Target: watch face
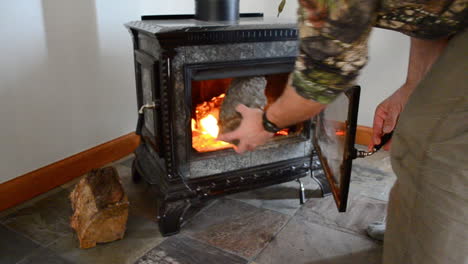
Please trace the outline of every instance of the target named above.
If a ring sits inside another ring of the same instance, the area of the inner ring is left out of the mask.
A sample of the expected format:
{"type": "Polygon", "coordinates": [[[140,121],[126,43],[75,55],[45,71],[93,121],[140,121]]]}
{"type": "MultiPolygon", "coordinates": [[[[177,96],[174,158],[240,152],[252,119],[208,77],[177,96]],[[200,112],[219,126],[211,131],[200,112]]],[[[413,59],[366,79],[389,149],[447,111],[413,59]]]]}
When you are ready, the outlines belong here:
{"type": "Polygon", "coordinates": [[[360,88],[356,86],[341,95],[325,109],[315,118],[314,145],[336,202],[339,211],[345,211],[346,209],[351,173],[352,161],[355,151],[354,144],[355,140],[357,116],[360,88]]]}

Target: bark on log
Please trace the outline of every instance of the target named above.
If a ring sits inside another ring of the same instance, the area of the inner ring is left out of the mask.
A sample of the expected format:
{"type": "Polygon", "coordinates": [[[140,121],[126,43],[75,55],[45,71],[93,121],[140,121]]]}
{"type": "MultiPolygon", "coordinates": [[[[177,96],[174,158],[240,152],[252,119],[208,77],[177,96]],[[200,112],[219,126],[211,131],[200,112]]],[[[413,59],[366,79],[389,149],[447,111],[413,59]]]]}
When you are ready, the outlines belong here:
{"type": "MultiPolygon", "coordinates": [[[[242,116],[234,108],[239,104],[243,104],[251,108],[258,108],[263,109],[267,103],[267,99],[265,95],[265,89],[267,82],[264,77],[244,77],[233,79],[229,88],[226,93],[225,98],[221,106],[219,121],[220,133],[225,133],[233,131],[239,126],[242,119],[242,116]]],[[[238,142],[230,142],[234,144],[238,142]]]]}
{"type": "Polygon", "coordinates": [[[70,196],[72,206],[74,213],[71,219],[71,227],[76,231],[80,244],[80,248],[90,248],[96,246],[96,243],[110,242],[124,237],[128,215],[129,202],[119,179],[117,171],[114,167],[105,167],[107,168],[93,170],[76,185],[70,196]]]}

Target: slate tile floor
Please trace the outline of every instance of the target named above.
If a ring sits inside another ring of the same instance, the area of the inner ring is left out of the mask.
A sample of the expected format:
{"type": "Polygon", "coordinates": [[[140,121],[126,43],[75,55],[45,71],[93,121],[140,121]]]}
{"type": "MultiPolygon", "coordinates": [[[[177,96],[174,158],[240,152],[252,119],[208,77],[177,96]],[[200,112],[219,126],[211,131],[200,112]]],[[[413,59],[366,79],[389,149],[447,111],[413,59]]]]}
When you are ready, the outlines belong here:
{"type": "Polygon", "coordinates": [[[228,196],[208,203],[185,223],[180,234],[166,238],[162,237],[154,220],[155,205],[148,187],[145,183],[133,184],[130,177],[132,155],[111,164],[117,168],[131,203],[130,214],[125,239],[85,250],[77,249],[78,242],[68,222],[71,211],[68,196],[78,179],[64,185],[21,205],[0,213],[0,264],[73,264],[125,264],[129,263],[148,264],[170,264],[174,263],[189,264],[238,264],[297,264],[375,264],[380,263],[382,245],[368,238],[365,233],[366,224],[384,218],[388,194],[395,177],[391,169],[388,153],[383,152],[354,162],[351,187],[347,213],[338,213],[332,197],[321,198],[318,186],[310,177],[304,179],[308,201],[301,207],[298,200],[298,183],[292,182],[228,196]]]}

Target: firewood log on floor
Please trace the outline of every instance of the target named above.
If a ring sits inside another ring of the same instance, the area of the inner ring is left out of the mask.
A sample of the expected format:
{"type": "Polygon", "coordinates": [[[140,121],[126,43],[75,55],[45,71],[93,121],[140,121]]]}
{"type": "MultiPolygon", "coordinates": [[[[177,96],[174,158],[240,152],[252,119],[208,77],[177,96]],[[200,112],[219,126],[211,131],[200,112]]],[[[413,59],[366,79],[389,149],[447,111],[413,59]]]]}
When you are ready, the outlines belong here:
{"type": "Polygon", "coordinates": [[[97,243],[111,242],[123,238],[125,233],[128,214],[129,202],[119,179],[118,173],[114,167],[105,167],[107,168],[93,170],[82,179],[78,183],[70,195],[71,202],[74,213],[71,218],[71,227],[76,231],[80,244],[80,248],[88,248],[95,247],[97,243]]]}

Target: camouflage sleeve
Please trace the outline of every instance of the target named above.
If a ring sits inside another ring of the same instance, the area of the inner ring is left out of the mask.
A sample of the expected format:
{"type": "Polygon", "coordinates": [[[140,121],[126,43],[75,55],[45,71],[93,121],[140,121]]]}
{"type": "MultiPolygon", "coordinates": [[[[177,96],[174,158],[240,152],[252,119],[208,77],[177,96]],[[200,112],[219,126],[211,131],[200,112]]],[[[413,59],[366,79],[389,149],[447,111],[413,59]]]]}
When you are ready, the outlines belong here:
{"type": "Polygon", "coordinates": [[[367,63],[367,42],[372,27],[375,22],[379,0],[299,0],[298,22],[300,38],[300,53],[296,61],[295,69],[292,75],[292,84],[298,94],[306,98],[325,104],[330,103],[342,92],[353,85],[360,70],[367,63]]]}

